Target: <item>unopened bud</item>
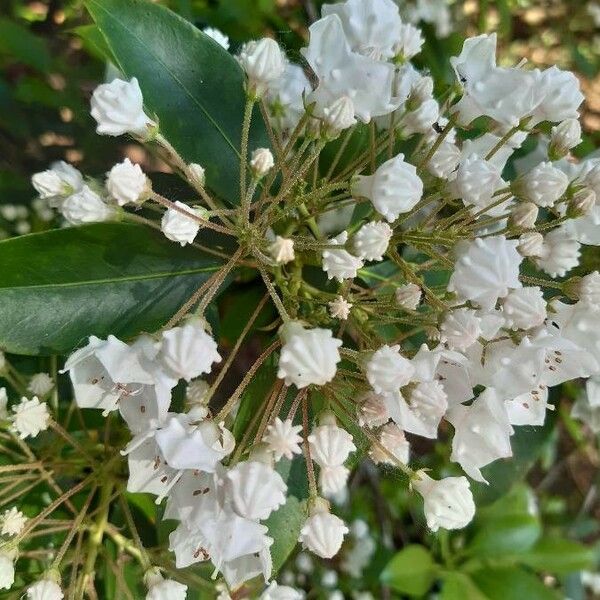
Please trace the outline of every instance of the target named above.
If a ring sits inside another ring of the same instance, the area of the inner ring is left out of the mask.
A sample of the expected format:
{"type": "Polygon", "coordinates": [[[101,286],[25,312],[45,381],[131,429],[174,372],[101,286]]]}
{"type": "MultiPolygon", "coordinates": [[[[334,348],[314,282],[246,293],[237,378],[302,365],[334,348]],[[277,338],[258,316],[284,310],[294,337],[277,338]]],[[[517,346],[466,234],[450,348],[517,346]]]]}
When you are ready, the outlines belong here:
{"type": "Polygon", "coordinates": [[[292,239],[276,236],[275,240],[268,249],[274,261],[278,264],[285,264],[294,260],[295,256],[294,249],[294,243],[292,239]]]}
{"type": "Polygon", "coordinates": [[[396,289],[395,296],[397,304],[403,308],[410,310],[416,310],[420,303],[422,295],[422,291],[420,287],[413,283],[408,283],[396,289]]]}
{"type": "Polygon", "coordinates": [[[551,129],[551,140],[548,153],[551,160],[558,160],[568,154],[570,150],[580,144],[582,140],[581,135],[581,125],[577,119],[571,118],[563,121],[551,129]]]}
{"type": "Polygon", "coordinates": [[[356,120],[354,116],[354,104],[351,98],[347,96],[343,96],[334,102],[330,106],[323,109],[324,117],[324,122],[326,126],[325,136],[332,139],[338,136],[340,132],[356,124],[356,120]]]}
{"type": "Polygon", "coordinates": [[[591,187],[583,187],[574,194],[569,206],[569,214],[575,217],[586,215],[590,213],[596,204],[596,193],[591,187]]]}
{"type": "Polygon", "coordinates": [[[523,202],[517,204],[511,211],[509,217],[509,225],[515,227],[527,229],[534,227],[539,211],[538,207],[532,202],[523,202]]]}
{"type": "Polygon", "coordinates": [[[543,235],[538,232],[526,232],[520,236],[517,249],[520,254],[525,257],[537,257],[542,256],[544,240],[543,235]]]}
{"type": "Polygon", "coordinates": [[[238,61],[246,73],[248,80],[248,93],[255,98],[260,98],[267,90],[270,84],[279,78],[284,72],[286,64],[286,59],[284,54],[275,40],[268,38],[263,39],[246,43],[243,47],[238,57],[238,61]]]}
{"type": "Polygon", "coordinates": [[[580,301],[589,305],[595,308],[600,308],[600,274],[597,270],[586,275],[580,279],[579,284],[578,294],[580,301]]]}
{"type": "Polygon", "coordinates": [[[204,187],[205,183],[205,170],[200,164],[194,163],[190,163],[188,166],[188,171],[189,175],[193,182],[202,187],[204,187]]]}
{"type": "Polygon", "coordinates": [[[270,150],[266,148],[259,148],[252,153],[252,157],[250,163],[253,172],[257,178],[261,178],[268,173],[268,172],[274,165],[274,159],[270,150]]]}

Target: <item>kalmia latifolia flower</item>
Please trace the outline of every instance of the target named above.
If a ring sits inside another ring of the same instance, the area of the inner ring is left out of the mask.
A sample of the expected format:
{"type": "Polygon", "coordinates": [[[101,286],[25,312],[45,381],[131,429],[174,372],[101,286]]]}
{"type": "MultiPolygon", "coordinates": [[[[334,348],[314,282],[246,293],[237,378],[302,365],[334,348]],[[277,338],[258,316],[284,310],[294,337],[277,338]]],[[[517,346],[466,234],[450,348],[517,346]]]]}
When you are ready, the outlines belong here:
{"type": "MultiPolygon", "coordinates": [[[[343,571],[359,583],[379,543],[397,543],[386,531],[370,534],[366,515],[409,517],[416,496],[430,531],[465,529],[476,515],[470,481],[497,484],[489,465],[522,452],[531,428],[545,426],[548,413],[565,400],[551,388],[577,379],[589,379],[574,400],[571,417],[600,433],[600,281],[593,246],[600,246],[600,158],[582,158],[581,94],[575,74],[553,67],[508,66],[496,57],[496,34],[466,38],[459,54],[446,60],[456,80],[442,96],[436,70],[427,68],[431,47],[414,64],[410,60],[426,48],[420,20],[449,35],[448,8],[436,0],[418,0],[401,9],[394,0],[346,0],[324,5],[309,25],[302,64],[291,62],[275,38],[249,41],[232,58],[228,36],[211,27],[199,33],[187,20],[173,19],[163,35],[173,36],[139,73],[151,119],[136,77],[102,83],[92,93],[91,110],[99,135],[130,135],[160,160],[161,175],[152,172],[152,160],[103,165],[107,176],[89,177],[62,161],[31,176],[35,198],[29,209],[7,203],[0,207],[3,232],[35,235],[1,244],[0,253],[28,247],[32,253],[6,281],[21,289],[18,302],[3,294],[12,321],[0,357],[0,418],[7,457],[23,458],[35,479],[11,492],[23,465],[2,465],[7,504],[0,515],[0,589],[10,589],[17,579],[28,599],[54,600],[95,590],[150,600],[184,600],[201,573],[212,574],[219,600],[250,594],[263,600],[299,600],[309,584],[332,600],[350,592],[336,580],[343,571]],[[118,568],[127,554],[125,586],[137,575],[145,590],[125,594],[91,580],[113,575],[91,559],[110,557],[118,568]],[[382,502],[391,488],[400,506],[356,516],[366,502],[382,502]],[[39,362],[15,358],[43,327],[39,362]],[[173,68],[193,43],[203,50],[189,73],[173,68]],[[65,546],[48,542],[54,516],[65,546]],[[59,571],[53,563],[79,556],[84,562],[59,571]],[[68,231],[37,232],[56,218],[68,231]],[[48,310],[28,310],[37,292],[48,310]],[[139,528],[161,520],[159,536],[139,528]],[[39,493],[44,505],[36,516],[31,498],[39,493]],[[144,494],[163,507],[153,513],[144,494]],[[207,562],[200,572],[177,570],[207,562]],[[70,392],[58,373],[69,373],[70,392]],[[289,539],[304,547],[296,556],[289,539]],[[22,490],[23,505],[11,506],[22,490]],[[282,567],[285,551],[295,557],[282,567]],[[180,27],[188,43],[177,42],[180,27]]],[[[119,53],[139,39],[134,34],[111,44],[111,28],[98,23],[115,61],[129,77],[135,61],[119,53]]],[[[451,538],[457,568],[476,536],[471,530],[451,538]]]]}

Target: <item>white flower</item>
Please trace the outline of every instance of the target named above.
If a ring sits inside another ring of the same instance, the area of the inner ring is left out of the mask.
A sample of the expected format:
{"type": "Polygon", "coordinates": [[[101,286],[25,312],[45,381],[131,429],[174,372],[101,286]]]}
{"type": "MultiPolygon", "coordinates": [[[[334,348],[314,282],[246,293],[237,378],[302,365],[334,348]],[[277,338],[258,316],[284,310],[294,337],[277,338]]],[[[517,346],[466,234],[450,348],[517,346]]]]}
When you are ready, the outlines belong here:
{"type": "Polygon", "coordinates": [[[302,600],[304,596],[302,593],[291,587],[283,585],[279,585],[274,580],[262,594],[259,600],[302,600]]]}
{"type": "Polygon", "coordinates": [[[353,51],[377,60],[391,58],[395,53],[394,47],[401,34],[402,23],[397,5],[391,0],[349,0],[333,4],[323,4],[322,9],[322,16],[327,17],[334,14],[338,16],[342,25],[345,36],[353,51]]]}
{"type": "Polygon", "coordinates": [[[278,235],[269,247],[269,251],[274,261],[278,264],[287,264],[295,259],[294,246],[294,241],[290,238],[284,238],[278,235]]]}
{"type": "Polygon", "coordinates": [[[457,260],[455,270],[452,274],[448,287],[448,291],[455,291],[460,297],[470,300],[486,310],[494,307],[498,299],[506,296],[510,289],[522,287],[519,278],[519,268],[522,258],[516,250],[518,242],[514,240],[507,240],[505,236],[500,235],[483,238],[477,238],[472,242],[467,243],[461,257],[457,260]]]}
{"type": "Polygon", "coordinates": [[[179,201],[174,203],[180,210],[171,207],[164,213],[161,222],[161,229],[164,235],[172,241],[180,243],[181,246],[192,243],[200,228],[200,223],[190,215],[194,215],[199,218],[203,218],[204,214],[202,210],[190,207],[179,201]]]}
{"type": "Polygon", "coordinates": [[[530,72],[535,76],[534,93],[534,101],[536,106],[532,113],[532,117],[528,125],[533,126],[543,121],[558,122],[579,117],[578,109],[585,98],[581,92],[578,78],[571,71],[564,71],[555,66],[542,71],[536,70],[530,72]]]}
{"type": "Polygon", "coordinates": [[[546,303],[544,299],[542,290],[538,287],[524,287],[519,289],[513,290],[507,295],[503,302],[503,311],[506,316],[507,321],[507,325],[514,329],[529,329],[542,325],[547,316],[546,303]]]}
{"type": "Polygon", "coordinates": [[[554,159],[559,159],[565,156],[573,148],[579,145],[582,141],[581,132],[581,126],[578,119],[574,118],[568,118],[552,128],[551,133],[551,140],[549,148],[549,154],[554,159]]]}
{"type": "Polygon", "coordinates": [[[337,296],[336,298],[328,303],[329,310],[331,318],[336,318],[341,320],[345,320],[349,317],[350,311],[353,305],[341,296],[337,296]]]}
{"type": "Polygon", "coordinates": [[[268,89],[271,83],[277,80],[284,72],[286,65],[286,59],[284,54],[275,40],[268,38],[262,38],[261,40],[248,42],[242,48],[237,58],[248,78],[249,88],[250,93],[257,97],[261,97],[268,89]]]}
{"type": "Polygon", "coordinates": [[[514,226],[528,229],[534,227],[539,213],[538,207],[533,202],[520,202],[511,209],[509,219],[509,223],[514,226]]]}
{"type": "Polygon", "coordinates": [[[436,177],[444,179],[449,179],[457,169],[460,163],[461,157],[461,152],[454,142],[444,140],[439,146],[435,153],[427,163],[427,168],[430,173],[436,177]]]}
{"type": "Polygon", "coordinates": [[[556,168],[549,162],[541,162],[516,182],[515,187],[516,193],[520,195],[526,200],[530,201],[541,207],[548,207],[554,205],[556,201],[560,199],[566,191],[569,183],[567,175],[560,170],[556,168]]]}
{"type": "Polygon", "coordinates": [[[449,477],[436,481],[421,471],[419,475],[420,479],[412,482],[413,486],[424,499],[424,510],[428,527],[434,532],[441,528],[450,530],[463,528],[472,520],[475,513],[475,506],[470,488],[469,482],[466,477],[449,477]]]}
{"type": "Polygon", "coordinates": [[[96,132],[103,135],[117,136],[128,132],[142,136],[147,134],[149,128],[156,124],[144,113],[142,92],[135,77],[128,82],[120,79],[115,79],[109,83],[99,85],[94,91],[91,101],[91,115],[97,122],[96,132]]]}
{"type": "Polygon", "coordinates": [[[520,254],[525,257],[541,257],[544,251],[544,238],[542,234],[535,231],[523,233],[519,238],[517,249],[520,254]]]}
{"type": "Polygon", "coordinates": [[[328,137],[333,138],[337,137],[340,132],[351,127],[356,124],[354,104],[352,100],[349,96],[342,96],[334,101],[330,106],[323,107],[323,119],[326,126],[326,130],[328,137]]]}
{"type": "Polygon", "coordinates": [[[309,81],[303,69],[299,66],[288,62],[282,76],[271,84],[266,97],[270,106],[273,120],[284,131],[290,131],[294,129],[300,120],[305,111],[303,95],[309,93],[312,89],[309,81]]]}
{"type": "Polygon", "coordinates": [[[546,411],[553,406],[548,404],[548,388],[544,386],[505,401],[505,405],[511,425],[521,425],[543,426],[545,419],[546,411]]]}
{"type": "Polygon", "coordinates": [[[578,293],[580,301],[596,308],[600,308],[600,274],[598,271],[594,271],[582,277],[578,285],[578,293]]]}
{"type": "Polygon", "coordinates": [[[79,225],[87,223],[107,221],[115,216],[115,210],[106,204],[99,195],[85,184],[80,191],[66,198],[60,206],[60,211],[67,221],[74,225],[79,225]]]}
{"type": "Polygon", "coordinates": [[[42,199],[52,199],[57,197],[66,196],[80,191],[83,186],[83,177],[79,170],[64,161],[60,161],[52,163],[50,169],[33,175],[32,178],[32,184],[42,199]]]}
{"type": "Polygon", "coordinates": [[[379,443],[387,452],[385,452],[378,444],[373,444],[369,452],[370,457],[375,463],[380,464],[385,463],[394,465],[395,463],[389,455],[390,454],[403,464],[407,464],[409,459],[410,445],[405,436],[403,431],[394,423],[389,423],[384,425],[379,433],[378,439],[379,443]]]}
{"type": "Polygon", "coordinates": [[[4,551],[0,551],[0,589],[10,589],[14,582],[14,556],[4,551]]]}
{"type": "Polygon", "coordinates": [[[190,424],[183,414],[168,419],[167,424],[155,433],[155,440],[167,464],[174,469],[198,469],[210,473],[214,472],[218,463],[232,452],[235,444],[232,434],[222,426],[209,420],[205,420],[196,425],[190,424]]]}
{"type": "Polygon", "coordinates": [[[61,600],[65,597],[60,586],[55,581],[48,579],[43,579],[30,586],[27,590],[27,600],[61,600]]]}
{"type": "Polygon", "coordinates": [[[163,578],[158,569],[152,568],[145,573],[144,577],[144,581],[148,589],[146,600],[185,600],[187,593],[187,586],[173,580],[163,578]]]}
{"type": "Polygon", "coordinates": [[[538,266],[552,277],[562,277],[569,271],[579,264],[580,252],[580,244],[568,230],[562,226],[551,231],[545,236],[543,245],[539,256],[536,261],[538,266]]]}
{"type": "Polygon", "coordinates": [[[250,460],[237,463],[233,468],[229,469],[226,475],[226,491],[236,513],[245,518],[262,520],[268,518],[271,513],[285,504],[287,487],[279,474],[269,465],[251,458],[250,460]]]}
{"type": "Polygon", "coordinates": [[[294,454],[300,454],[302,451],[300,445],[302,442],[302,437],[298,434],[302,429],[302,425],[294,425],[290,419],[283,421],[277,416],[271,425],[268,426],[262,441],[266,443],[273,454],[275,460],[279,460],[283,457],[291,460],[294,454]]]}
{"type": "Polygon", "coordinates": [[[48,373],[40,372],[42,373],[37,373],[32,376],[26,389],[34,395],[39,397],[43,397],[47,395],[54,387],[54,382],[48,373]]]}
{"type": "Polygon", "coordinates": [[[308,441],[310,446],[312,460],[322,467],[333,467],[342,465],[346,461],[350,454],[356,450],[352,437],[348,432],[334,424],[326,424],[316,427],[308,437],[308,441]]]}
{"type": "Polygon", "coordinates": [[[42,431],[46,430],[49,426],[50,416],[46,402],[40,402],[38,398],[34,396],[31,400],[23,397],[20,403],[11,408],[15,414],[12,418],[13,426],[22,440],[29,436],[35,437],[42,431]]]}
{"type": "Polygon", "coordinates": [[[476,481],[486,482],[479,469],[499,458],[504,458],[512,456],[510,437],[514,432],[509,421],[506,409],[493,388],[488,388],[469,406],[458,405],[451,408],[446,417],[455,429],[455,433],[452,444],[451,460],[459,463],[466,473],[476,481]]]}
{"type": "Polygon", "coordinates": [[[360,426],[365,426],[369,428],[378,427],[387,423],[390,417],[387,410],[383,396],[371,391],[366,393],[360,398],[358,402],[360,406],[359,410],[358,419],[360,426]]]}
{"type": "Polygon", "coordinates": [[[4,535],[14,536],[20,533],[24,527],[27,519],[23,513],[13,506],[3,512],[0,518],[0,522],[2,523],[2,527],[0,533],[4,535]]]}
{"type": "Polygon", "coordinates": [[[417,174],[414,166],[404,161],[404,154],[399,154],[394,158],[383,163],[372,176],[360,176],[352,183],[352,194],[368,198],[373,204],[376,210],[390,223],[396,220],[399,215],[410,211],[420,201],[423,191],[423,183],[417,174]]]}
{"type": "Polygon", "coordinates": [[[420,29],[408,23],[404,23],[400,25],[398,41],[394,45],[393,49],[396,56],[400,56],[406,60],[409,60],[420,52],[425,40],[422,36],[420,29]]]}
{"type": "Polygon", "coordinates": [[[592,214],[596,205],[597,199],[597,195],[593,188],[583,187],[574,194],[569,204],[569,208],[573,215],[578,217],[592,214]]]}
{"type": "Polygon", "coordinates": [[[187,165],[188,174],[193,182],[201,187],[204,187],[206,182],[206,175],[204,167],[197,163],[191,163],[187,165]]]}
{"type": "Polygon", "coordinates": [[[258,148],[252,152],[250,163],[250,167],[257,178],[261,178],[265,176],[274,165],[274,159],[271,151],[267,148],[258,148]]]}
{"type": "Polygon", "coordinates": [[[447,343],[449,347],[462,351],[464,351],[476,342],[482,332],[481,327],[481,320],[473,309],[461,308],[450,312],[446,316],[440,326],[441,341],[447,343]]]}
{"type": "MultiPolygon", "coordinates": [[[[359,258],[352,255],[347,250],[341,249],[339,250],[327,249],[322,251],[323,269],[327,274],[329,279],[334,278],[341,282],[345,279],[356,277],[357,272],[363,265],[363,261],[359,258]]],[[[348,233],[345,231],[334,238],[328,239],[328,244],[333,245],[342,245],[346,243],[348,239],[348,233]]]]}
{"type": "Polygon", "coordinates": [[[324,107],[331,107],[334,101],[344,96],[349,96],[353,102],[356,117],[363,122],[369,122],[371,118],[390,113],[397,108],[399,103],[392,93],[395,70],[392,64],[379,61],[352,51],[345,35],[342,21],[337,14],[331,14],[318,20],[309,27],[310,39],[308,47],[300,50],[319,80],[317,88],[307,96],[307,105],[315,103],[315,115],[323,116],[324,107]]]}
{"type": "Polygon", "coordinates": [[[415,109],[405,113],[399,125],[404,136],[408,137],[416,133],[425,134],[430,132],[434,123],[439,119],[440,113],[440,108],[438,102],[433,99],[427,99],[415,109]]]}
{"type": "Polygon", "coordinates": [[[299,322],[290,322],[281,327],[280,336],[284,342],[281,351],[277,376],[285,380],[286,385],[294,384],[299,388],[303,388],[311,384],[324,385],[334,378],[337,368],[337,364],[341,359],[338,348],[342,345],[342,341],[335,338],[330,330],[321,328],[305,329],[299,322]]]}
{"type": "Polygon", "coordinates": [[[124,161],[113,166],[110,171],[106,183],[106,187],[111,196],[116,200],[119,206],[123,206],[129,203],[137,204],[145,200],[147,194],[150,186],[147,178],[138,164],[134,164],[126,157],[124,161]]]}
{"type": "MultiPolygon", "coordinates": [[[[462,161],[458,168],[455,180],[451,183],[455,197],[460,198],[467,206],[471,205],[478,209],[484,209],[498,199],[493,197],[496,192],[506,186],[498,169],[491,163],[473,154],[462,161]]],[[[503,204],[489,209],[488,214],[495,216],[503,213],[503,204]]]]}
{"type": "Polygon", "coordinates": [[[213,363],[222,361],[218,352],[216,341],[205,331],[205,322],[199,318],[190,318],[183,325],[164,331],[162,337],[161,349],[158,358],[175,379],[183,379],[187,381],[206,373],[210,373],[213,363]]]}
{"type": "Polygon", "coordinates": [[[420,287],[413,283],[408,283],[397,288],[395,292],[395,298],[398,305],[407,310],[416,310],[421,301],[422,295],[422,291],[420,287]]]}
{"type": "Polygon", "coordinates": [[[308,550],[322,558],[331,558],[337,554],[342,544],[344,536],[349,530],[343,521],[338,517],[330,513],[327,502],[321,499],[316,499],[313,510],[301,529],[299,540],[308,550]]]}
{"type": "Polygon", "coordinates": [[[392,346],[384,345],[373,354],[367,364],[366,371],[367,378],[376,393],[395,392],[410,381],[414,373],[414,368],[410,361],[401,355],[399,345],[392,346]]]}
{"type": "Polygon", "coordinates": [[[359,257],[368,260],[381,261],[388,247],[391,238],[393,234],[391,227],[386,223],[382,221],[377,222],[373,221],[363,225],[353,237],[353,246],[354,250],[359,257]]]}
{"type": "Polygon", "coordinates": [[[204,34],[211,38],[227,51],[230,46],[229,37],[222,32],[218,29],[213,27],[207,27],[202,30],[204,34]]]}

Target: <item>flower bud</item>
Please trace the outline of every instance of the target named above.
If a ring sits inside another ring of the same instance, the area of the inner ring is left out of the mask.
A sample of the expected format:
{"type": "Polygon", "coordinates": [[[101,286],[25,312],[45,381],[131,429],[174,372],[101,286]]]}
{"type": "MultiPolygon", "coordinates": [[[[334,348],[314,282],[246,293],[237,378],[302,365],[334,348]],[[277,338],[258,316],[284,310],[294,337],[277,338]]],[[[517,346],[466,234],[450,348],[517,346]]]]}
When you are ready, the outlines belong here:
{"type": "Polygon", "coordinates": [[[141,136],[147,136],[151,127],[156,125],[144,112],[142,92],[135,77],[128,82],[120,79],[115,79],[109,83],[99,85],[94,91],[91,101],[91,115],[97,122],[97,133],[104,135],[117,136],[128,132],[141,136]]]}
{"type": "Polygon", "coordinates": [[[174,204],[181,209],[169,208],[163,215],[161,222],[161,229],[164,235],[172,241],[178,242],[182,246],[192,243],[200,228],[200,225],[198,221],[185,213],[199,217],[204,217],[207,212],[202,209],[196,208],[192,208],[177,200],[174,204]]]}
{"type": "Polygon", "coordinates": [[[148,589],[146,600],[186,600],[187,586],[173,580],[163,578],[158,568],[151,568],[144,574],[144,582],[148,589]]]}
{"type": "Polygon", "coordinates": [[[353,305],[341,296],[337,296],[336,298],[328,303],[329,313],[331,317],[336,319],[345,320],[349,317],[350,311],[353,305]]]}
{"type": "Polygon", "coordinates": [[[420,303],[421,302],[422,292],[421,288],[417,285],[413,283],[408,283],[396,289],[395,296],[397,304],[406,310],[416,310],[420,303]]]}
{"type": "Polygon", "coordinates": [[[328,139],[334,139],[344,130],[355,125],[357,121],[354,116],[354,104],[352,100],[349,96],[343,96],[334,101],[331,106],[323,108],[325,128],[325,134],[328,139]]]}
{"type": "Polygon", "coordinates": [[[129,203],[140,204],[147,198],[150,188],[150,182],[138,164],[133,164],[127,157],[123,162],[113,166],[108,175],[106,187],[111,196],[116,200],[120,207],[129,203]]]}
{"type": "Polygon", "coordinates": [[[66,198],[60,207],[60,211],[67,221],[74,225],[78,225],[86,223],[107,221],[115,216],[115,210],[104,202],[101,197],[86,185],[84,185],[81,191],[66,198]]]}
{"type": "Polygon", "coordinates": [[[274,165],[274,161],[273,156],[270,150],[266,148],[259,148],[253,151],[250,165],[256,178],[260,179],[265,176],[274,165]]]}
{"type": "Polygon", "coordinates": [[[551,160],[558,160],[568,154],[570,150],[580,144],[582,140],[581,135],[581,126],[578,120],[574,118],[568,118],[551,129],[551,139],[548,152],[551,160]]]}
{"type": "Polygon", "coordinates": [[[517,204],[511,211],[509,217],[509,226],[516,227],[527,229],[534,227],[539,213],[538,207],[533,202],[522,202],[517,204]]]}
{"type": "Polygon", "coordinates": [[[424,510],[428,527],[435,532],[440,528],[447,529],[460,529],[466,526],[473,518],[475,511],[475,506],[470,488],[469,482],[466,477],[448,477],[438,481],[434,480],[421,470],[418,474],[420,479],[413,482],[413,486],[424,499],[424,510]]]}
{"type": "Polygon", "coordinates": [[[210,27],[207,27],[202,30],[204,34],[211,38],[227,51],[230,46],[230,41],[228,36],[218,29],[210,27]]]}
{"type": "Polygon", "coordinates": [[[286,57],[275,40],[268,38],[264,38],[260,40],[248,42],[243,47],[238,57],[238,61],[244,70],[248,78],[248,90],[250,95],[259,98],[266,92],[270,84],[276,80],[283,74],[286,64],[286,57]]]}
{"type": "Polygon", "coordinates": [[[329,505],[326,500],[316,497],[310,509],[310,515],[301,530],[299,539],[307,549],[318,556],[325,558],[331,558],[336,555],[341,547],[344,536],[349,530],[343,521],[338,517],[329,512],[329,505]]]}
{"type": "Polygon", "coordinates": [[[583,187],[575,193],[569,205],[569,214],[571,214],[575,217],[587,215],[590,213],[596,204],[596,193],[591,187],[583,187]]]}
{"type": "Polygon", "coordinates": [[[29,587],[27,590],[27,600],[63,600],[64,595],[59,584],[51,579],[42,579],[29,587]]]}
{"type": "Polygon", "coordinates": [[[553,205],[566,192],[569,182],[567,175],[555,167],[549,162],[542,162],[535,167],[519,179],[515,181],[512,187],[515,194],[516,195],[534,203],[538,206],[543,207],[548,207],[553,205]]]}
{"type": "Polygon", "coordinates": [[[0,552],[0,589],[10,589],[14,582],[14,560],[16,557],[16,552],[4,550],[0,552]]]}
{"type": "Polygon", "coordinates": [[[600,308],[600,274],[597,270],[584,276],[583,276],[579,282],[578,289],[579,287],[578,294],[580,301],[596,308],[600,308]]]}
{"type": "Polygon", "coordinates": [[[520,236],[517,248],[518,252],[523,256],[528,257],[538,257],[542,255],[544,240],[543,235],[537,232],[526,232],[520,236]]]}
{"type": "Polygon", "coordinates": [[[204,188],[206,179],[205,173],[205,169],[199,164],[195,163],[189,163],[188,166],[188,174],[194,183],[200,186],[204,188]]]}
{"type": "Polygon", "coordinates": [[[400,63],[409,60],[421,51],[421,48],[424,42],[424,39],[421,34],[421,30],[413,25],[408,23],[404,23],[400,25],[398,39],[393,48],[395,56],[395,62],[400,63]]]}
{"type": "Polygon", "coordinates": [[[389,225],[382,221],[377,222],[370,222],[363,225],[354,236],[353,241],[353,247],[356,254],[362,259],[380,261],[383,259],[383,255],[387,250],[393,231],[389,225]]]}
{"type": "Polygon", "coordinates": [[[295,259],[294,247],[294,243],[293,239],[276,236],[275,240],[269,247],[270,255],[277,264],[287,264],[295,259]]]}

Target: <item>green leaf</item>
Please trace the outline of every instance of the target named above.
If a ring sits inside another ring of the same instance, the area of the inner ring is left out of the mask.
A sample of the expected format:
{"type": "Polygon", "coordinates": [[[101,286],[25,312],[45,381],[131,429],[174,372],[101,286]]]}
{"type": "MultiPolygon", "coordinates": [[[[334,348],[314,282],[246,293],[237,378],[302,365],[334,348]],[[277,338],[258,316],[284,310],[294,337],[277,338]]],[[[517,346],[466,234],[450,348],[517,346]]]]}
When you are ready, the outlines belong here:
{"type": "Polygon", "coordinates": [[[0,348],[15,354],[63,354],[84,343],[88,335],[106,336],[111,333],[125,339],[144,331],[154,331],[164,324],[222,263],[221,259],[190,246],[182,248],[155,231],[140,225],[113,223],[90,225],[23,236],[0,242],[0,263],[3,269],[0,284],[0,348]]]}
{"type": "MultiPolygon", "coordinates": [[[[158,115],[161,132],[187,162],[198,162],[206,168],[207,186],[232,204],[239,203],[239,152],[245,100],[243,72],[234,58],[217,43],[185,20],[166,8],[145,0],[87,0],[86,5],[107,43],[121,71],[129,78],[134,76],[138,78],[148,113],[158,115]]],[[[249,140],[249,149],[269,146],[268,137],[259,112],[255,110],[249,140]]]]}
{"type": "Polygon", "coordinates": [[[535,517],[528,515],[509,515],[489,522],[477,532],[469,547],[469,552],[476,557],[494,557],[506,555],[510,555],[528,550],[533,546],[541,534],[541,527],[539,522],[535,517]]]}
{"type": "Polygon", "coordinates": [[[560,575],[576,571],[594,568],[595,556],[593,549],[582,544],[568,539],[547,537],[539,540],[537,544],[526,553],[519,556],[519,561],[533,569],[560,575]]]}
{"type": "Polygon", "coordinates": [[[32,33],[26,28],[17,23],[6,18],[0,18],[0,54],[8,54],[12,59],[34,68],[42,72],[46,72],[50,71],[51,59],[49,51],[44,40],[32,33]]]}
{"type": "Polygon", "coordinates": [[[269,530],[269,535],[275,540],[271,548],[271,554],[273,562],[273,574],[275,575],[295,548],[297,544],[301,528],[307,517],[307,513],[306,502],[300,501],[294,496],[289,496],[285,504],[276,511],[272,513],[265,523],[269,530]]]}
{"type": "Polygon", "coordinates": [[[478,588],[491,600],[558,600],[559,596],[552,590],[543,585],[541,581],[534,575],[520,568],[514,567],[505,567],[493,569],[485,569],[475,572],[471,576],[478,588]]]}
{"type": "Polygon", "coordinates": [[[440,600],[488,600],[486,596],[481,592],[470,578],[465,574],[458,572],[449,572],[444,579],[440,600]]]}
{"type": "Polygon", "coordinates": [[[437,567],[430,553],[425,547],[418,545],[409,545],[395,555],[387,565],[381,575],[382,582],[398,592],[415,597],[423,596],[430,588],[436,578],[437,567]]]}

